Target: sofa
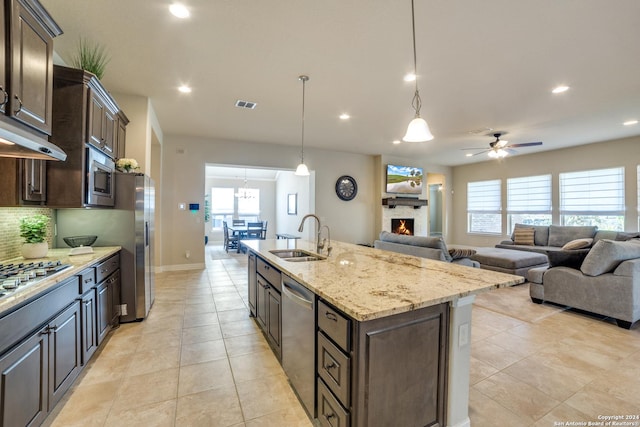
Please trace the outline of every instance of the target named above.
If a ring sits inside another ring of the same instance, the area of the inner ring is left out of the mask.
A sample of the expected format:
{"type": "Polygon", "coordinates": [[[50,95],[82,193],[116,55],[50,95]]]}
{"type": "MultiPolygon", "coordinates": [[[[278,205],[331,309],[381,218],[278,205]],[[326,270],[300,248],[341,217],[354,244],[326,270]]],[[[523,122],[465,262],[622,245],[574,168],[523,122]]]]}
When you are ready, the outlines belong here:
{"type": "Polygon", "coordinates": [[[534,303],[551,302],[613,318],[620,327],[628,329],[640,319],[640,239],[622,240],[618,234],[618,240],[599,239],[586,254],[572,251],[563,251],[549,252],[549,267],[532,269],[527,273],[530,284],[530,297],[534,303]]]}
{"type": "Polygon", "coordinates": [[[470,259],[469,256],[476,252],[472,250],[456,249],[449,250],[443,238],[441,237],[432,237],[401,235],[388,232],[382,230],[378,240],[374,241],[375,248],[414,256],[448,262],[471,267],[479,267],[479,263],[470,259]]]}
{"type": "Polygon", "coordinates": [[[589,248],[596,244],[600,239],[608,239],[615,240],[618,234],[616,231],[604,230],[597,230],[597,226],[561,226],[555,225],[541,226],[522,224],[515,224],[513,232],[510,239],[505,240],[494,246],[497,248],[512,249],[524,251],[530,251],[545,254],[556,251],[571,250],[579,250],[585,253],[589,253],[589,248]]]}

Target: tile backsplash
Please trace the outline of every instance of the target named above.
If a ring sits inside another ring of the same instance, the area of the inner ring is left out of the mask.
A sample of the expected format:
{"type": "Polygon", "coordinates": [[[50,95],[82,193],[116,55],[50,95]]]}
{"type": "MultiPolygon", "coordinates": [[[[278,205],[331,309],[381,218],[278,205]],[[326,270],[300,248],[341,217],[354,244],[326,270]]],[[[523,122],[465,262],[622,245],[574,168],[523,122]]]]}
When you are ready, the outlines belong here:
{"type": "Polygon", "coordinates": [[[55,219],[53,209],[37,207],[22,207],[18,208],[0,208],[0,261],[20,256],[21,254],[20,250],[23,240],[20,236],[19,223],[20,218],[37,214],[42,214],[51,218],[48,228],[47,239],[50,248],[53,247],[52,242],[53,240],[55,219]]]}

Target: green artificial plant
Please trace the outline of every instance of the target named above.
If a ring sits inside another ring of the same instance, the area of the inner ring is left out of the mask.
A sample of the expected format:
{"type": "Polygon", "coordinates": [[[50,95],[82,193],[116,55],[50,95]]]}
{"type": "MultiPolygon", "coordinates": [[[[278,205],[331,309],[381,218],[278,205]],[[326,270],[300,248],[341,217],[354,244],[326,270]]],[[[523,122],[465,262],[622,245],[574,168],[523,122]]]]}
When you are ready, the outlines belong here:
{"type": "Polygon", "coordinates": [[[110,59],[107,54],[103,45],[91,42],[86,39],[80,38],[78,44],[76,55],[72,59],[72,65],[77,68],[93,73],[100,80],[104,74],[105,69],[110,59]]]}
{"type": "Polygon", "coordinates": [[[20,218],[20,236],[25,239],[25,243],[40,243],[45,242],[47,232],[47,228],[50,218],[44,215],[39,214],[27,217],[20,218]]]}

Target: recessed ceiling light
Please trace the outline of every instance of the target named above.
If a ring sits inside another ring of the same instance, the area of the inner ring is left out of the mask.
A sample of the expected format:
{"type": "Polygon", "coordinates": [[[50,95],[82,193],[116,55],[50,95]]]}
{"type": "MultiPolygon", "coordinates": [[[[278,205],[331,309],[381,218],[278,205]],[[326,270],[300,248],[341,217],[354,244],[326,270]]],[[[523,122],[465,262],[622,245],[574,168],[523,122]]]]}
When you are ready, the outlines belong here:
{"type": "Polygon", "coordinates": [[[339,118],[342,120],[348,120],[350,117],[350,115],[346,113],[341,113],[343,114],[340,114],[339,118]]]}
{"type": "Polygon", "coordinates": [[[468,153],[464,156],[469,157],[473,156],[473,154],[472,153],[468,153]]]}
{"type": "Polygon", "coordinates": [[[628,120],[623,123],[623,125],[628,126],[629,126],[633,125],[638,124],[638,120],[628,120]]]}
{"type": "Polygon", "coordinates": [[[409,73],[405,75],[403,79],[406,82],[412,82],[416,80],[416,75],[413,73],[409,73]]]}
{"type": "Polygon", "coordinates": [[[392,143],[395,145],[401,144],[402,141],[400,140],[394,140],[392,143]]]}
{"type": "Polygon", "coordinates": [[[182,19],[189,18],[190,14],[189,10],[183,4],[179,3],[174,3],[169,6],[169,8],[170,12],[175,16],[182,19]]]}
{"type": "Polygon", "coordinates": [[[552,91],[552,93],[557,94],[565,92],[568,90],[569,90],[569,86],[563,85],[562,85],[555,87],[552,91]]]}
{"type": "Polygon", "coordinates": [[[191,93],[192,91],[191,87],[190,87],[186,85],[182,85],[178,87],[179,92],[184,93],[191,93]]]}

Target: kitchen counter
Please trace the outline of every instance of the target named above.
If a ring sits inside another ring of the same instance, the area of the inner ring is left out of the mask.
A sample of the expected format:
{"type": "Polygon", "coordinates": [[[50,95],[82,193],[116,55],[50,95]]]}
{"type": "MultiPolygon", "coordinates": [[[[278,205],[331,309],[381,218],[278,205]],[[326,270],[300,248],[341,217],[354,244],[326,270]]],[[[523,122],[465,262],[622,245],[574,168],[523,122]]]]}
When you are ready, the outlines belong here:
{"type": "Polygon", "coordinates": [[[320,261],[294,262],[286,261],[268,251],[276,249],[301,249],[316,253],[314,242],[276,239],[272,240],[246,240],[241,242],[281,270],[299,281],[316,294],[358,321],[370,320],[455,300],[490,290],[514,285],[525,282],[523,277],[400,254],[332,240],[333,251],[327,259],[320,261]]]}
{"type": "Polygon", "coordinates": [[[121,250],[121,246],[110,246],[108,247],[93,247],[94,253],[88,254],[69,256],[70,248],[54,249],[50,249],[45,258],[33,259],[26,259],[19,257],[1,261],[0,264],[34,263],[45,261],[55,261],[60,260],[62,264],[68,264],[72,267],[63,270],[52,276],[33,284],[21,285],[13,294],[0,298],[0,313],[4,312],[19,305],[37,295],[70,277],[75,275],[87,267],[107,258],[121,250]]]}

